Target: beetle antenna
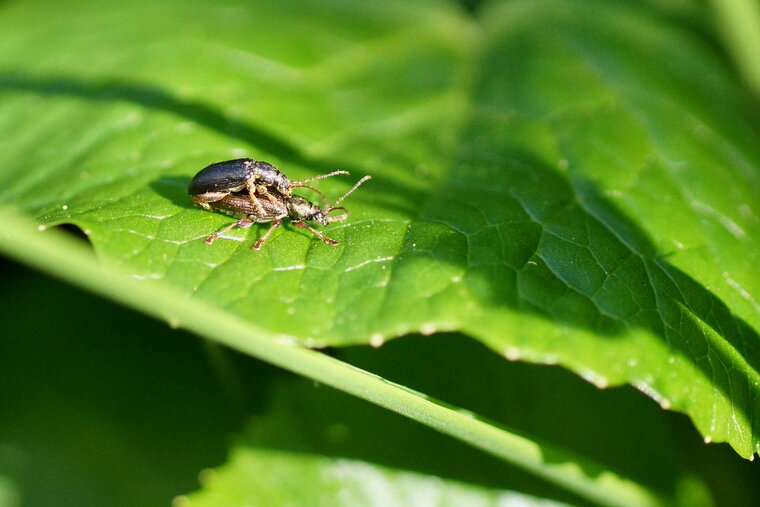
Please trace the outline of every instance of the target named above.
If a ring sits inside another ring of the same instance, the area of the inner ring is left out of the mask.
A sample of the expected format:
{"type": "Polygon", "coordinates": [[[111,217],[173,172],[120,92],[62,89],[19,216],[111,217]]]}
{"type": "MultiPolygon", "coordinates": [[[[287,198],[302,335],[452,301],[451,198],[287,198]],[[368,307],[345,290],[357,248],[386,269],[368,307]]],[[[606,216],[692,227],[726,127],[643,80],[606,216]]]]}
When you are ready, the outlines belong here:
{"type": "Polygon", "coordinates": [[[324,214],[328,222],[333,222],[342,221],[348,218],[348,210],[344,207],[332,207],[327,210],[324,214]],[[332,217],[329,216],[329,213],[336,210],[342,210],[345,212],[340,215],[332,217]]]}
{"type": "Polygon", "coordinates": [[[324,211],[324,214],[328,222],[333,222],[345,220],[348,216],[348,211],[345,207],[337,206],[339,204],[349,195],[354,191],[362,184],[368,180],[372,177],[368,175],[361,179],[348,191],[341,197],[331,206],[324,211]],[[345,212],[343,214],[333,217],[328,216],[331,212],[337,210],[342,210],[345,212]]]}
{"type": "Polygon", "coordinates": [[[341,203],[344,199],[357,189],[361,184],[370,179],[371,179],[371,175],[367,175],[362,178],[348,191],[341,197],[327,210],[329,214],[329,210],[336,209],[337,205],[341,203]]]}
{"type": "Polygon", "coordinates": [[[322,192],[315,188],[307,185],[298,185],[299,188],[305,188],[311,190],[320,195],[323,205],[324,208],[327,208],[329,205],[325,196],[322,192]]]}
{"type": "Polygon", "coordinates": [[[307,182],[334,176],[339,175],[349,175],[350,173],[344,170],[338,170],[328,173],[324,174],[302,179],[290,181],[289,186],[290,188],[301,187],[305,185],[301,185],[307,182]]]}

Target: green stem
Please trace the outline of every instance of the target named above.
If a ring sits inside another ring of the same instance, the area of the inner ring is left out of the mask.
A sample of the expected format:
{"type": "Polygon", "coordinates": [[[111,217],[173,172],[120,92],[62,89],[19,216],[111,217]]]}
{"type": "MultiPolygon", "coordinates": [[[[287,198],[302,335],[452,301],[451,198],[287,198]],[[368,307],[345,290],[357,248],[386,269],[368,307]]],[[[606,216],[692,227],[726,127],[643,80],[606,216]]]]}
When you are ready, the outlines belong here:
{"type": "Polygon", "coordinates": [[[725,41],[743,75],[756,94],[760,96],[760,59],[757,52],[760,48],[760,4],[755,0],[712,0],[712,8],[720,19],[719,28],[722,32],[721,36],[725,41]]]}

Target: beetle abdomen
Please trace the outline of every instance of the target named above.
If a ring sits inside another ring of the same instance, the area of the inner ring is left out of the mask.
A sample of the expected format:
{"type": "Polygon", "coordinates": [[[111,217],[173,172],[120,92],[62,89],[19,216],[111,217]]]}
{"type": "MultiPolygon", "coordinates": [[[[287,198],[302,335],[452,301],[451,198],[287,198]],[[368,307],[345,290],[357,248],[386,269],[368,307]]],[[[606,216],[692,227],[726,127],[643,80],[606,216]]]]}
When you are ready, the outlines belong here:
{"type": "Polygon", "coordinates": [[[263,209],[263,213],[259,213],[248,197],[243,194],[230,194],[221,199],[208,203],[210,209],[214,211],[221,212],[240,218],[246,217],[256,222],[270,222],[275,219],[279,218],[283,218],[288,215],[288,211],[285,205],[282,201],[275,201],[275,203],[263,199],[259,201],[263,209]]]}

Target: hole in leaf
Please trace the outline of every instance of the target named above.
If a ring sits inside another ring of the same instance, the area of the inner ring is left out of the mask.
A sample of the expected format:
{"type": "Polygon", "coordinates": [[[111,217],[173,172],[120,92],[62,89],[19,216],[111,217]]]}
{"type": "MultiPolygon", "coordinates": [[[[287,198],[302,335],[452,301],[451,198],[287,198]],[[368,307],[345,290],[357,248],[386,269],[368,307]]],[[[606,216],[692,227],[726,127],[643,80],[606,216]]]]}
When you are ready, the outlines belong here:
{"type": "Polygon", "coordinates": [[[88,236],[83,229],[74,224],[66,223],[49,228],[49,230],[56,230],[61,231],[70,236],[76,238],[85,242],[92,248],[92,244],[88,236]]]}

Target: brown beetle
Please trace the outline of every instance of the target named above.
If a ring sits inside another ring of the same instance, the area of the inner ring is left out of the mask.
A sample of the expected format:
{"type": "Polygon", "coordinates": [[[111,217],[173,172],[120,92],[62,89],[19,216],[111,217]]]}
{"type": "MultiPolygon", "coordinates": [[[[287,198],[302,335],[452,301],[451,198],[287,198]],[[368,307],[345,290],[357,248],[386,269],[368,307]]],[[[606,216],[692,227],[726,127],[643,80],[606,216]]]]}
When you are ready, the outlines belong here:
{"type": "Polygon", "coordinates": [[[274,230],[281,226],[283,218],[288,218],[293,225],[310,230],[325,243],[336,246],[339,242],[327,237],[305,222],[312,221],[324,226],[333,222],[345,220],[348,215],[346,208],[337,206],[350,194],[371,177],[365,176],[331,206],[325,204],[323,208],[300,196],[291,194],[290,189],[298,187],[310,188],[324,197],[319,191],[302,183],[339,174],[350,174],[346,171],[338,171],[306,179],[290,181],[272,166],[267,164],[276,173],[268,172],[264,177],[251,175],[250,171],[242,172],[247,166],[241,166],[238,162],[252,159],[242,159],[207,166],[193,178],[188,190],[195,204],[207,210],[222,212],[240,219],[206,238],[205,243],[210,244],[223,234],[235,227],[247,228],[256,223],[272,223],[272,227],[252,246],[258,251],[274,230]],[[342,210],[345,212],[337,216],[329,216],[334,210],[342,210]]]}

